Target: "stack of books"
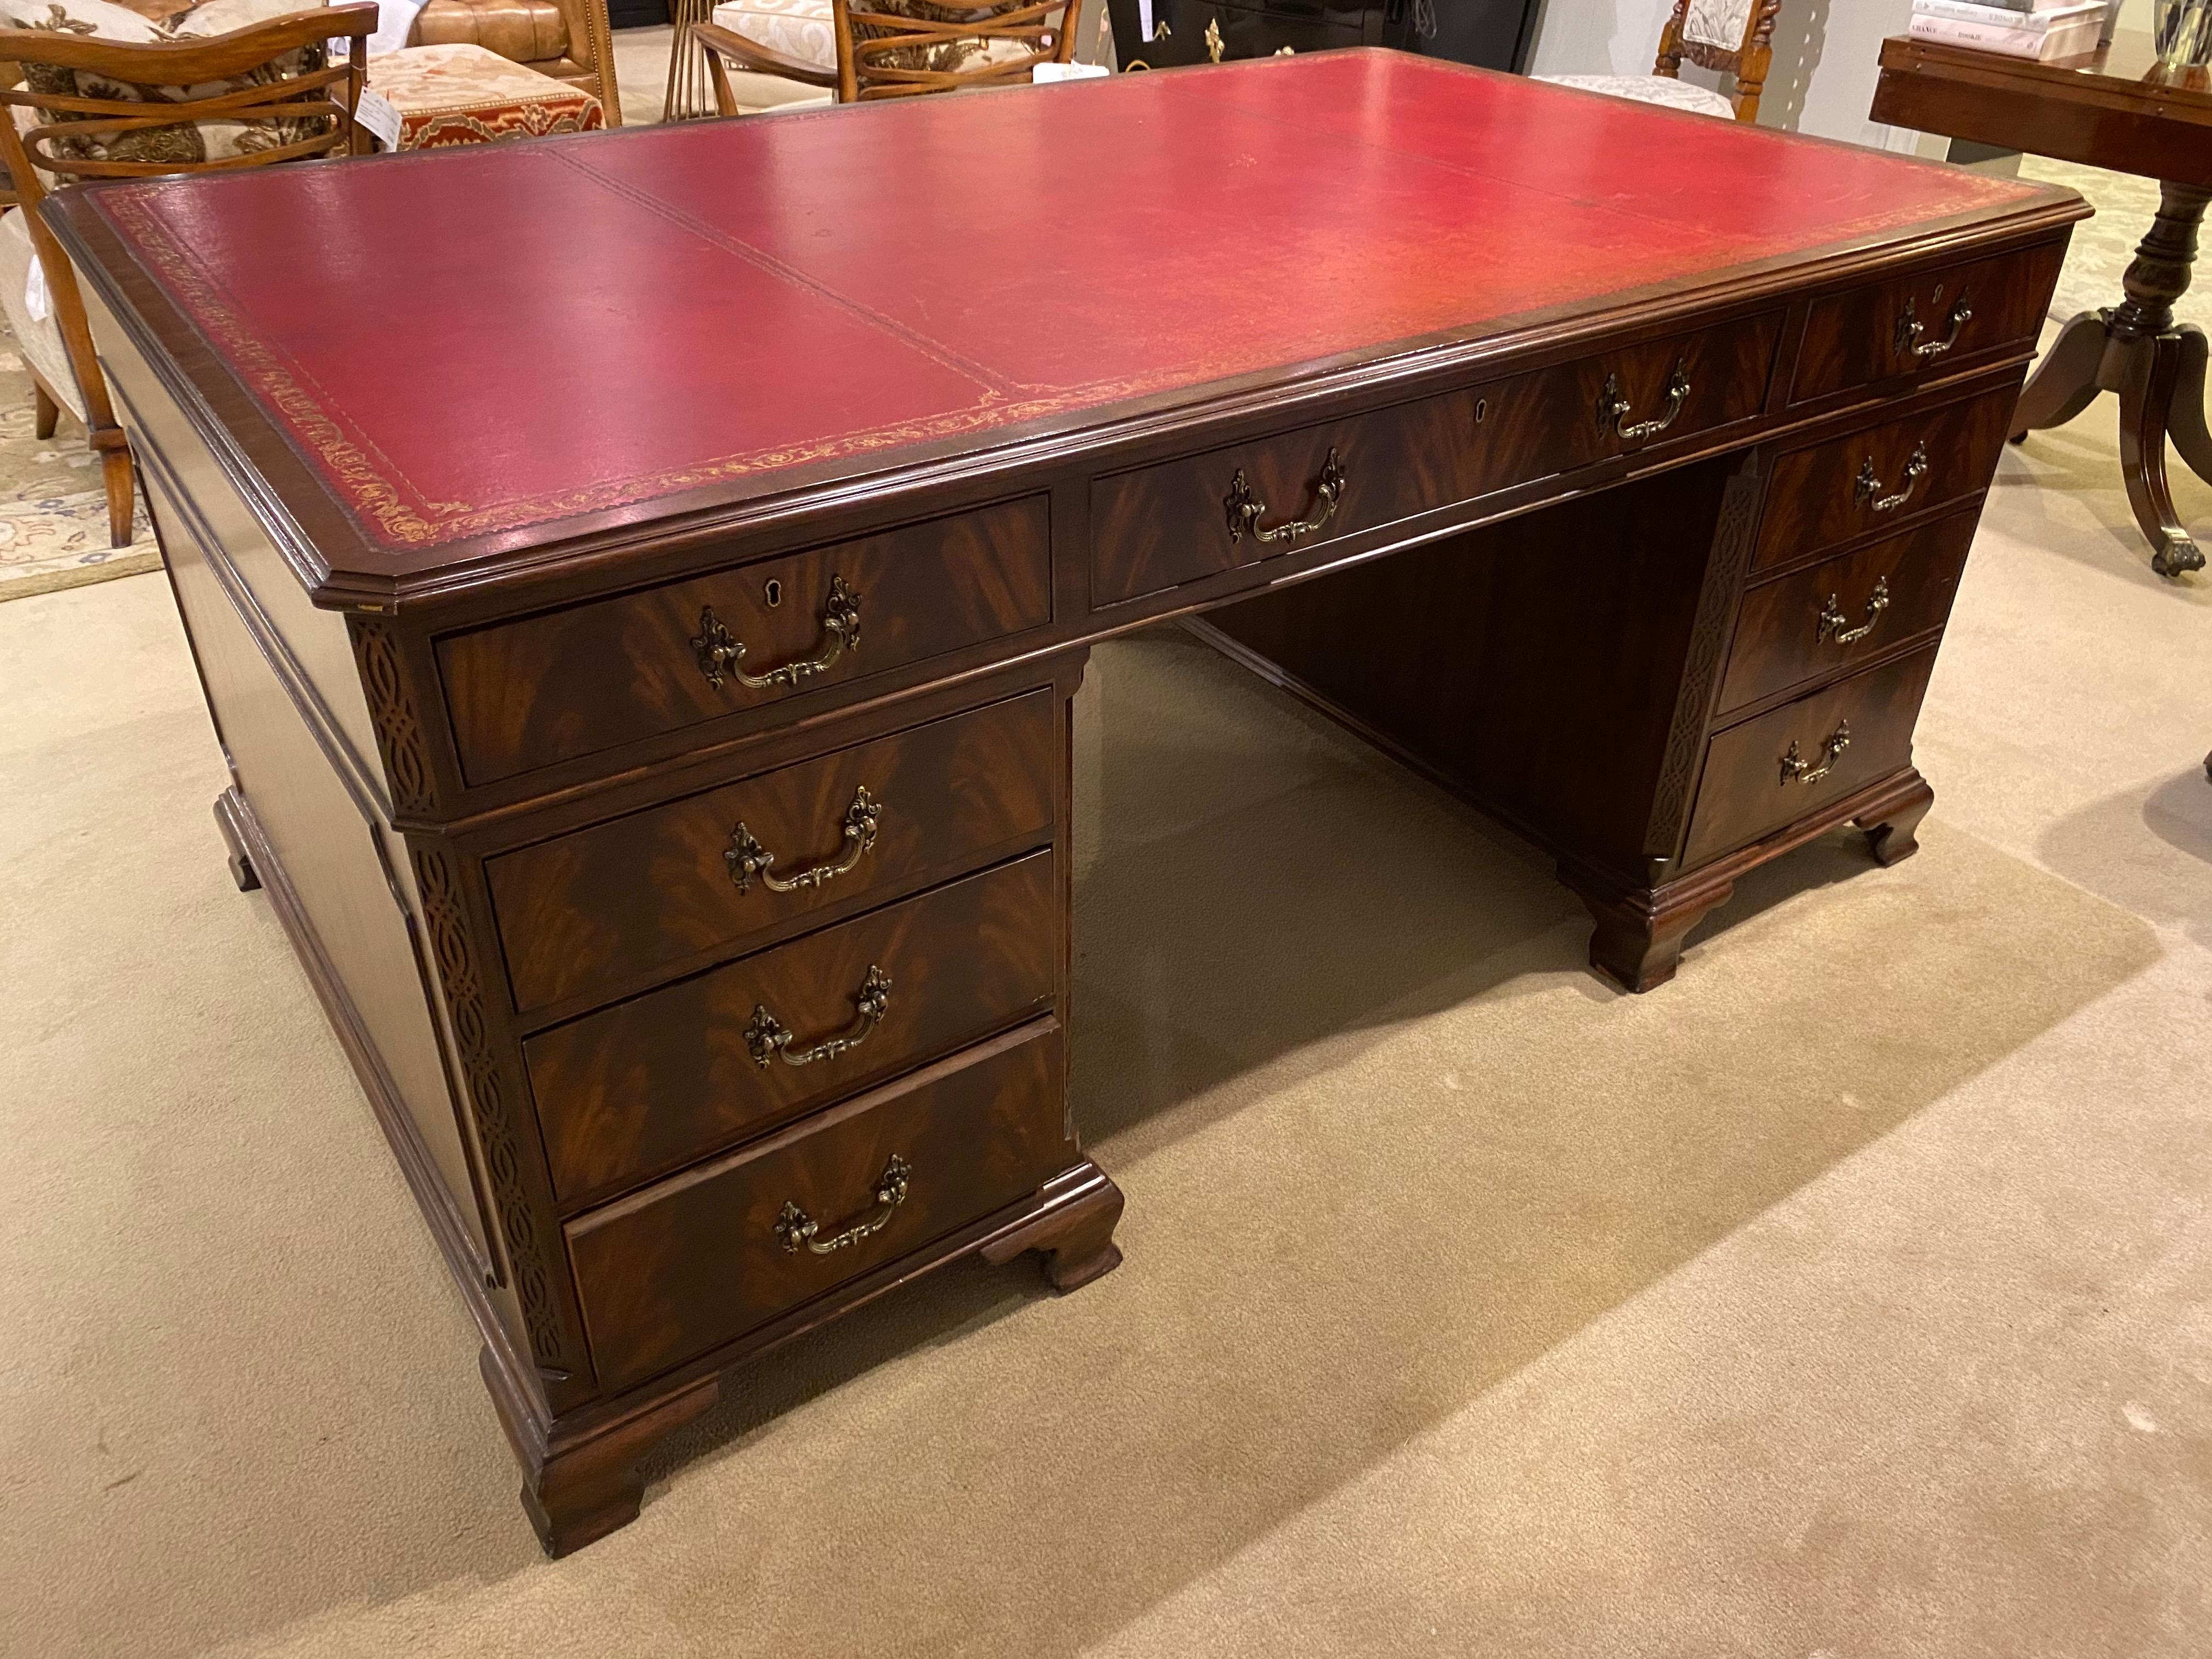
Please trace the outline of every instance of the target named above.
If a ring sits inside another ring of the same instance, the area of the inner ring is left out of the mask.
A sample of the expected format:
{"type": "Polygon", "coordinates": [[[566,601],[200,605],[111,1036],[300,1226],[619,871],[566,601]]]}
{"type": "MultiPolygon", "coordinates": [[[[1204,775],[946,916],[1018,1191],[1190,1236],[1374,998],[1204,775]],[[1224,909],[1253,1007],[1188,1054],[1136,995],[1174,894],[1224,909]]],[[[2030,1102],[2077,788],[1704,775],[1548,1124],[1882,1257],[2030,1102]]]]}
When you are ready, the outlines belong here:
{"type": "Polygon", "coordinates": [[[2095,50],[2099,44],[2107,9],[2106,0],[1915,0],[1909,30],[1910,37],[1986,50],[2047,62],[2095,50]]]}

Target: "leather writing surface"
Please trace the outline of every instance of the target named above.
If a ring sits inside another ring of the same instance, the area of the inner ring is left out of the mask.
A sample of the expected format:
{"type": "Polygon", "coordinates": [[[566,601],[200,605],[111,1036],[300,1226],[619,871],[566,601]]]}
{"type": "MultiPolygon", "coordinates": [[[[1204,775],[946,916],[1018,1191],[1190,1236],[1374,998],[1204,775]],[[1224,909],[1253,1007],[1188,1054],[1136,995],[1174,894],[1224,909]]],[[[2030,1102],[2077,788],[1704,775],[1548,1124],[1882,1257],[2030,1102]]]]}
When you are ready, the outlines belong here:
{"type": "Polygon", "coordinates": [[[403,555],[465,538],[550,538],[562,520],[713,487],[732,498],[767,493],[801,465],[870,471],[915,443],[1075,422],[1125,403],[1491,329],[1516,316],[1843,244],[2028,198],[2033,188],[1388,52],[1356,52],[1043,88],[112,187],[94,205],[261,401],[376,546],[403,555]]]}

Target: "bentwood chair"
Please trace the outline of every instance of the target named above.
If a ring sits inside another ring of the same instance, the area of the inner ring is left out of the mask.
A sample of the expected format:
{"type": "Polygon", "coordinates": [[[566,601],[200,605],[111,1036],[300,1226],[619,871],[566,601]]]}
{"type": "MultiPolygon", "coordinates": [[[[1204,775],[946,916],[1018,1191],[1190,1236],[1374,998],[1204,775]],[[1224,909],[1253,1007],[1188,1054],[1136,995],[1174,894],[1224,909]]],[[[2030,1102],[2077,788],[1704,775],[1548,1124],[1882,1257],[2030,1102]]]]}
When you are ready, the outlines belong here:
{"type": "Polygon", "coordinates": [[[0,68],[20,74],[20,83],[0,88],[0,148],[18,207],[0,218],[0,300],[35,386],[37,436],[52,437],[62,408],[78,417],[100,459],[113,545],[131,540],[133,488],[131,457],[94,352],[84,304],[70,264],[36,210],[49,189],[76,181],[242,168],[322,155],[367,153],[368,138],[356,125],[368,38],[376,28],[378,5],[362,1],[292,14],[204,38],[101,39],[54,4],[52,26],[0,31],[0,68]],[[46,305],[33,303],[33,266],[42,277],[46,305]],[[333,61],[328,42],[348,40],[347,58],[333,61]]]}
{"type": "Polygon", "coordinates": [[[1006,0],[970,6],[914,0],[820,0],[833,30],[835,67],[807,62],[716,22],[694,23],[692,32],[713,66],[716,111],[725,116],[740,112],[726,73],[731,66],[833,91],[838,102],[849,103],[1026,82],[1038,64],[1072,62],[1084,0],[1006,0]]]}
{"type": "Polygon", "coordinates": [[[1538,77],[1548,82],[1754,123],[1771,62],[1771,37],[1783,0],[1675,0],[1662,32],[1653,73],[1649,76],[1566,76],[1538,77]],[[1733,97],[1680,81],[1679,70],[1684,58],[1700,67],[1730,75],[1735,85],[1733,97]]]}

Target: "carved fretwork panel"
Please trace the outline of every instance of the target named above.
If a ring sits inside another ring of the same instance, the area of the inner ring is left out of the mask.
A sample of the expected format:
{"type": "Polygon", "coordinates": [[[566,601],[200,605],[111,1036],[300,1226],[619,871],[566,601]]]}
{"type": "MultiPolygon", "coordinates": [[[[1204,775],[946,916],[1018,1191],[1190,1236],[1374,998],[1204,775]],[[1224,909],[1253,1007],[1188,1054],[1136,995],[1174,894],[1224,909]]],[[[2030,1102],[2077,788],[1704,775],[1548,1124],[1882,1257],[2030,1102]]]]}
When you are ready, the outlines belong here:
{"type": "Polygon", "coordinates": [[[416,845],[410,849],[434,959],[437,965],[514,1286],[526,1328],[531,1357],[550,1382],[583,1379],[588,1373],[546,1176],[514,1045],[488,1024],[488,1000],[456,857],[442,848],[416,845]]]}
{"type": "Polygon", "coordinates": [[[351,619],[351,635],[394,812],[404,814],[427,811],[435,802],[435,789],[422,726],[406,685],[394,630],[386,622],[357,617],[351,619]]]}

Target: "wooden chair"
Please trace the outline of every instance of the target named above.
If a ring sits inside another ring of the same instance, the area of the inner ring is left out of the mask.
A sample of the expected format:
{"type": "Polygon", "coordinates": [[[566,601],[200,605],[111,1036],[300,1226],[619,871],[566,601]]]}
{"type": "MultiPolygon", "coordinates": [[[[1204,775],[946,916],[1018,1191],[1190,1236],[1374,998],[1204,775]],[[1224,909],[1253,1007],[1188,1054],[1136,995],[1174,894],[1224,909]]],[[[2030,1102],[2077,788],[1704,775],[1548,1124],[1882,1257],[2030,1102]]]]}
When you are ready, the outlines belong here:
{"type": "Polygon", "coordinates": [[[1741,123],[1754,123],[1771,61],[1771,39],[1782,0],[1675,0],[1662,33],[1653,73],[1649,76],[1566,76],[1538,77],[1552,82],[1735,118],[1741,123]],[[1730,74],[1736,87],[1733,98],[1680,81],[1680,67],[1685,58],[1704,69],[1730,74]]]}
{"type": "Polygon", "coordinates": [[[209,38],[142,42],[106,40],[59,29],[0,29],[0,69],[20,82],[0,89],[0,145],[18,209],[0,220],[0,299],[36,386],[36,435],[51,438],[63,407],[78,416],[100,462],[113,545],[131,541],[133,483],[130,453],[97,363],[84,306],[71,266],[36,206],[52,187],[79,180],[230,170],[322,155],[367,153],[370,141],[356,122],[368,38],[376,27],[377,4],[360,1],[290,15],[209,38]],[[43,274],[49,311],[37,317],[24,292],[33,261],[43,274]],[[137,98],[88,95],[88,88],[114,83],[138,91],[137,98]],[[343,38],[351,44],[343,62],[330,61],[328,42],[343,38]],[[21,131],[15,113],[27,109],[36,124],[21,131]]]}
{"type": "Polygon", "coordinates": [[[967,8],[927,0],[877,0],[882,6],[904,5],[908,10],[863,9],[852,0],[827,0],[835,30],[836,70],[800,61],[713,22],[694,23],[690,30],[713,67],[716,111],[726,117],[741,112],[727,77],[730,66],[831,90],[841,104],[1027,82],[1038,64],[1071,62],[1084,0],[1007,0],[967,8]]]}

